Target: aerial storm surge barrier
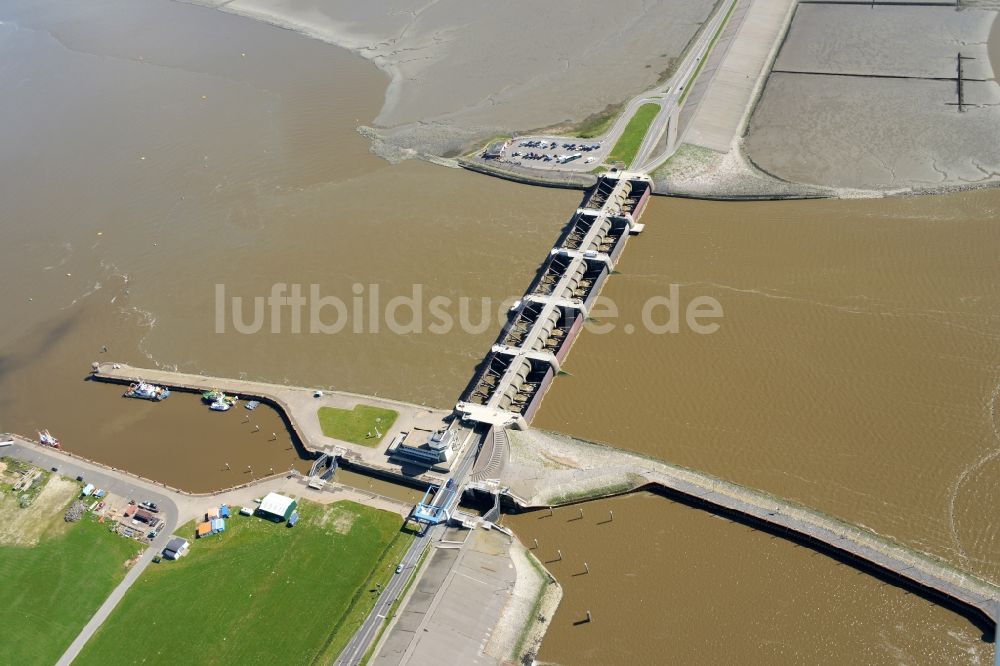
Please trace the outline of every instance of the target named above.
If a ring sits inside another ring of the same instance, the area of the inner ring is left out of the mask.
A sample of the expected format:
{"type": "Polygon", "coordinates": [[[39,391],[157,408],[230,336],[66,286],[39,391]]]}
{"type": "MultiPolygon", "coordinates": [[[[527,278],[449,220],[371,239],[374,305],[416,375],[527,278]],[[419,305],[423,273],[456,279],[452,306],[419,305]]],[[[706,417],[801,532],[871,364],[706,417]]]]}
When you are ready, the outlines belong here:
{"type": "MultiPolygon", "coordinates": [[[[538,271],[527,292],[512,308],[507,321],[455,409],[456,416],[469,426],[488,428],[490,433],[500,433],[507,427],[526,429],[536,413],[547,390],[578,335],[589,312],[621,254],[628,237],[643,230],[638,221],[652,192],[651,180],[641,173],[613,172],[601,176],[589,191],[538,271]]],[[[455,474],[436,493],[431,486],[411,515],[419,524],[434,525],[448,521],[465,481],[464,475],[455,474]]],[[[491,461],[487,467],[492,470],[500,461],[491,461]]]]}
{"type": "Polygon", "coordinates": [[[628,236],[639,233],[643,227],[638,221],[651,194],[651,180],[645,175],[627,172],[603,174],[573,215],[568,226],[546,258],[525,295],[513,307],[509,319],[455,410],[463,420],[498,427],[526,428],[536,414],[544,395],[578,335],[590,310],[623,251],[628,236]]]}

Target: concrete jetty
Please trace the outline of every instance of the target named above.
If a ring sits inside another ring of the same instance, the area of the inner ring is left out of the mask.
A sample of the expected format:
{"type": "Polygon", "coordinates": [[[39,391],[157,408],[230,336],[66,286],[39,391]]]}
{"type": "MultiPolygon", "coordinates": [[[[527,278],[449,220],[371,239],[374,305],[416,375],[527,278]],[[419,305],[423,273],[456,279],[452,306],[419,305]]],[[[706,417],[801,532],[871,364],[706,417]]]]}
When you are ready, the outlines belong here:
{"type": "Polygon", "coordinates": [[[139,379],[178,391],[200,393],[215,389],[237,396],[244,400],[254,399],[276,408],[283,417],[296,445],[305,458],[316,458],[328,454],[357,467],[395,479],[436,485],[442,482],[443,476],[430,470],[404,477],[399,466],[388,462],[389,450],[397,440],[413,429],[433,430],[443,427],[451,412],[378,397],[342,392],[272,384],[264,382],[198,375],[158,369],[138,368],[123,363],[103,362],[92,366],[91,380],[126,385],[139,379]],[[380,444],[373,448],[325,436],[319,423],[318,410],[322,407],[349,409],[361,404],[395,410],[398,414],[396,421],[384,432],[380,444]]]}
{"type": "Polygon", "coordinates": [[[683,503],[717,513],[759,529],[763,529],[828,554],[959,611],[982,627],[997,627],[1000,586],[961,571],[944,562],[863,527],[853,525],[810,508],[711,475],[604,446],[532,429],[526,432],[510,431],[510,459],[497,480],[469,483],[469,490],[493,494],[499,492],[521,509],[548,508],[650,488],[683,503]]]}

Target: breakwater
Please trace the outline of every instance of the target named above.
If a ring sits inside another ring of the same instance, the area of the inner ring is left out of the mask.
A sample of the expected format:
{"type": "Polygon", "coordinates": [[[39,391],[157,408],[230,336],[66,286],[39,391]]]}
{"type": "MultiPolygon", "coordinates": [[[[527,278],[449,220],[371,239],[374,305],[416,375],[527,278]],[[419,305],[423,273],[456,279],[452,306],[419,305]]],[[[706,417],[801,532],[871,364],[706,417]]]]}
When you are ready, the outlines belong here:
{"type": "Polygon", "coordinates": [[[988,633],[996,630],[1000,600],[1000,587],[953,567],[949,564],[878,533],[784,499],[704,473],[607,447],[533,430],[526,433],[511,432],[511,459],[497,481],[472,483],[469,490],[493,493],[503,491],[507,500],[521,510],[542,509],[646,489],[694,507],[701,508],[807,546],[911,590],[962,613],[988,633]]]}
{"type": "Polygon", "coordinates": [[[385,449],[398,435],[415,424],[440,423],[448,416],[448,412],[384,398],[337,391],[319,390],[247,380],[198,375],[158,369],[138,368],[121,363],[105,362],[93,364],[90,379],[107,383],[127,385],[140,379],[181,392],[196,393],[212,390],[221,390],[245,400],[253,399],[275,408],[283,420],[300,457],[314,460],[325,454],[334,456],[363,471],[412,486],[441,483],[440,476],[430,472],[404,475],[398,466],[387,462],[385,449]],[[379,447],[361,446],[326,436],[319,421],[318,410],[325,407],[349,410],[360,404],[390,409],[398,414],[392,428],[386,430],[379,447]]]}

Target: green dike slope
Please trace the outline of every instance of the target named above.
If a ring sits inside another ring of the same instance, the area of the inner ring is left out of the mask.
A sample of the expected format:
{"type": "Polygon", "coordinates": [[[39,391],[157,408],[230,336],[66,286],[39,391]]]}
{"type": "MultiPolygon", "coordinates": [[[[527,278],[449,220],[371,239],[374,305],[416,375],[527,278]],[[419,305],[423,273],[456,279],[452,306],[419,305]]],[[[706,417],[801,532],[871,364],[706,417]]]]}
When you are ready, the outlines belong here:
{"type": "Polygon", "coordinates": [[[0,546],[0,579],[3,591],[3,601],[0,605],[0,664],[39,665],[49,666],[54,664],[127,572],[125,563],[137,554],[141,548],[138,543],[109,532],[106,525],[101,525],[88,516],[59,536],[45,539],[33,547],[0,546]]]}
{"type": "Polygon", "coordinates": [[[608,165],[621,161],[627,168],[635,157],[650,126],[660,110],[659,105],[651,103],[641,105],[628,123],[619,139],[605,161],[608,165]]]}
{"type": "MultiPolygon", "coordinates": [[[[165,561],[146,570],[74,663],[80,666],[151,663],[244,664],[298,664],[325,663],[341,650],[375,602],[374,583],[388,581],[412,537],[401,530],[401,517],[346,501],[325,506],[302,501],[299,506],[301,517],[294,529],[254,517],[235,516],[227,522],[225,533],[192,541],[189,554],[176,562],[165,561]]],[[[187,537],[194,527],[191,523],[177,532],[187,537]]]]}

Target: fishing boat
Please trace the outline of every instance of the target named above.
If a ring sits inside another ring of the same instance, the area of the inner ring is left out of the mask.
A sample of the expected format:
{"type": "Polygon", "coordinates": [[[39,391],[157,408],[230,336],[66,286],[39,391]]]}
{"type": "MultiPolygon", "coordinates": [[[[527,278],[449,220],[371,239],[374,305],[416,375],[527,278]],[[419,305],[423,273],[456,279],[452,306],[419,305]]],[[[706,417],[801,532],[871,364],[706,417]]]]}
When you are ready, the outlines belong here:
{"type": "Polygon", "coordinates": [[[217,389],[213,389],[202,394],[203,401],[210,404],[219,403],[217,402],[225,403],[231,406],[239,400],[238,396],[229,396],[217,389]]]}
{"type": "Polygon", "coordinates": [[[131,384],[128,390],[124,393],[124,397],[142,399],[154,401],[161,401],[170,395],[169,389],[140,381],[137,383],[131,384]]]}
{"type": "Polygon", "coordinates": [[[224,393],[217,389],[213,389],[202,393],[202,400],[207,403],[211,403],[217,401],[220,397],[224,397],[224,393]]]}
{"type": "Polygon", "coordinates": [[[231,403],[224,400],[217,400],[212,402],[209,406],[210,410],[223,412],[228,411],[232,407],[231,403]]]}
{"type": "Polygon", "coordinates": [[[39,442],[44,445],[55,448],[60,448],[60,441],[56,438],[46,429],[46,430],[38,432],[39,438],[39,442]]]}

